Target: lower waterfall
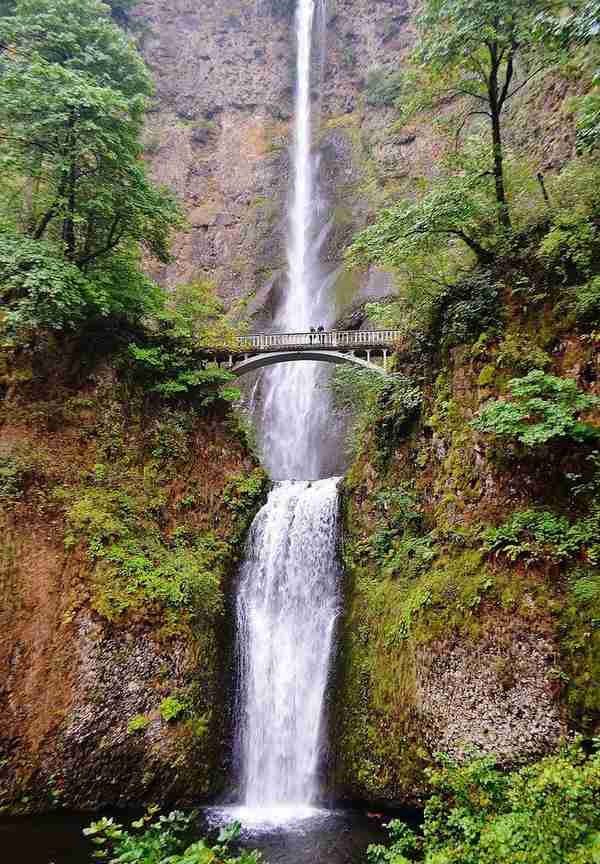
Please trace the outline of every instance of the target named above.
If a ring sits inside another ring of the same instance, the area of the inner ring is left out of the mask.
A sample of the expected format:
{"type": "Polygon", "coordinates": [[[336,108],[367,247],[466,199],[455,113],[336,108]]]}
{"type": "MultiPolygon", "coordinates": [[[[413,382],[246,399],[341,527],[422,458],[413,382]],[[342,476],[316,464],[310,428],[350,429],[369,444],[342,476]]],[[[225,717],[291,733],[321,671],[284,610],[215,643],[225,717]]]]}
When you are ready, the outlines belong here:
{"type": "Polygon", "coordinates": [[[339,608],[339,577],[337,559],[338,525],[338,477],[314,482],[284,482],[277,484],[253,523],[247,543],[247,558],[243,565],[237,603],[240,708],[238,740],[244,806],[255,809],[309,806],[318,796],[318,771],[322,737],[322,708],[330,665],[335,624],[339,608]]]}

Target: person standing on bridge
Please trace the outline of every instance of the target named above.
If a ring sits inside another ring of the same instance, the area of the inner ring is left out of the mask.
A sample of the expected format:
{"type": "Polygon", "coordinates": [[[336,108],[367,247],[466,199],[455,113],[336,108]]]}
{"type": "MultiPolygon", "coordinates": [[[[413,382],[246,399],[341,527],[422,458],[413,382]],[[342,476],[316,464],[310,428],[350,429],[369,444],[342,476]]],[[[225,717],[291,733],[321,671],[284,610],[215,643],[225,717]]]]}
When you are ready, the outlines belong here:
{"type": "Polygon", "coordinates": [[[312,345],[315,339],[316,333],[316,331],[314,327],[311,327],[310,330],[310,344],[312,345]]]}
{"type": "Polygon", "coordinates": [[[320,344],[324,344],[325,340],[324,333],[325,335],[325,331],[324,326],[320,325],[317,330],[319,336],[319,340],[320,344]]]}

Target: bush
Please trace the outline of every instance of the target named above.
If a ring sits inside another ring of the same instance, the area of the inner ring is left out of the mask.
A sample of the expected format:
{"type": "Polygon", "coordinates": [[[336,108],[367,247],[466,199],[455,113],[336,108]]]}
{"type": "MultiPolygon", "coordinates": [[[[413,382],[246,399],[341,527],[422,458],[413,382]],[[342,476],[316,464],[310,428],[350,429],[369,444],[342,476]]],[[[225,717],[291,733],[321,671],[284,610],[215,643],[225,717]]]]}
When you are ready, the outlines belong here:
{"type": "Polygon", "coordinates": [[[156,818],[157,808],[152,806],[144,817],[131,823],[127,829],[112,818],[104,817],[83,830],[84,835],[90,838],[96,849],[94,857],[104,859],[110,864],[123,864],[127,862],[141,864],[216,864],[258,864],[261,855],[256,852],[244,852],[233,858],[229,846],[239,835],[240,823],[234,823],[220,832],[215,845],[209,845],[204,839],[190,843],[190,837],[197,814],[193,813],[186,815],[180,811],[173,811],[169,815],[156,818]]]}
{"type": "Polygon", "coordinates": [[[575,288],[574,308],[577,321],[580,323],[595,324],[600,323],[600,276],[596,276],[586,283],[575,288]]]}
{"type": "Polygon", "coordinates": [[[0,502],[13,502],[23,496],[28,469],[22,460],[9,451],[0,449],[0,502]]]}
{"type": "Polygon", "coordinates": [[[515,512],[503,525],[486,531],[485,540],[488,550],[506,556],[510,561],[522,560],[529,564],[545,560],[560,563],[574,557],[584,555],[591,564],[600,563],[600,511],[593,509],[590,515],[584,519],[572,523],[566,518],[547,511],[529,510],[515,512]]]}
{"type": "Polygon", "coordinates": [[[148,727],[150,723],[150,719],[147,715],[139,714],[130,719],[127,726],[127,730],[128,734],[134,734],[137,732],[144,731],[148,727]]]}
{"type": "Polygon", "coordinates": [[[514,334],[508,334],[499,346],[495,356],[496,366],[500,368],[508,368],[525,374],[533,369],[543,369],[551,365],[551,357],[533,341],[530,335],[524,333],[514,334]]]}
{"type": "Polygon", "coordinates": [[[582,276],[589,276],[600,249],[600,232],[587,215],[577,211],[561,212],[554,217],[552,226],[540,244],[539,254],[546,266],[550,266],[557,272],[562,274],[565,279],[569,276],[571,271],[582,276]]]}
{"type": "Polygon", "coordinates": [[[423,395],[420,387],[414,383],[411,379],[401,375],[397,375],[392,379],[387,379],[378,394],[377,405],[379,416],[375,429],[379,449],[384,452],[388,451],[405,436],[410,426],[419,415],[423,401],[423,395]]]}
{"type": "Polygon", "coordinates": [[[161,717],[165,722],[169,722],[178,718],[186,711],[186,705],[175,697],[169,696],[162,700],[159,709],[161,717]]]}
{"type": "Polygon", "coordinates": [[[544,759],[533,765],[508,773],[499,769],[492,757],[476,759],[463,766],[443,758],[438,769],[427,771],[434,793],[426,805],[422,834],[417,834],[399,821],[390,822],[391,847],[370,846],[367,855],[368,864],[406,864],[419,860],[427,864],[592,864],[600,860],[600,755],[597,748],[589,759],[578,743],[558,754],[544,759]]]}
{"type": "Polygon", "coordinates": [[[431,330],[437,342],[442,348],[447,349],[476,340],[482,332],[494,331],[502,327],[502,307],[498,287],[488,271],[477,274],[473,274],[454,285],[445,289],[434,301],[431,312],[431,330]]]}
{"type": "Polygon", "coordinates": [[[528,448],[533,448],[563,440],[570,440],[578,443],[591,442],[598,438],[600,430],[594,426],[581,420],[579,415],[600,405],[600,398],[582,393],[573,379],[556,377],[534,369],[526,377],[509,380],[508,387],[512,398],[508,401],[495,400],[484,407],[472,424],[475,429],[511,441],[518,442],[528,448]]]}
{"type": "Polygon", "coordinates": [[[402,71],[389,71],[382,69],[375,69],[370,71],[367,79],[366,90],[366,100],[368,105],[375,106],[393,106],[402,94],[404,79],[404,75],[402,71]]]}

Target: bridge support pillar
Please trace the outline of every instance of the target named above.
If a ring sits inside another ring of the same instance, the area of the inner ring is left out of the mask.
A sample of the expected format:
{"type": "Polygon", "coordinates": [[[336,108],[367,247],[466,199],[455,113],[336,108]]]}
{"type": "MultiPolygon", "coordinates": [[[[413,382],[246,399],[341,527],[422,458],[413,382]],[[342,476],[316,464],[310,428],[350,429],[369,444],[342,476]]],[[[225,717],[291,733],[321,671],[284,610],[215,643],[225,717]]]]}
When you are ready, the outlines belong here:
{"type": "Polygon", "coordinates": [[[383,348],[383,365],[384,371],[387,371],[387,367],[388,353],[387,349],[383,348]]]}
{"type": "Polygon", "coordinates": [[[230,354],[229,353],[228,366],[230,368],[234,367],[233,366],[233,356],[230,354]]]}
{"type": "Polygon", "coordinates": [[[371,353],[370,349],[366,349],[366,352],[367,362],[370,362],[371,360],[371,353]]]}

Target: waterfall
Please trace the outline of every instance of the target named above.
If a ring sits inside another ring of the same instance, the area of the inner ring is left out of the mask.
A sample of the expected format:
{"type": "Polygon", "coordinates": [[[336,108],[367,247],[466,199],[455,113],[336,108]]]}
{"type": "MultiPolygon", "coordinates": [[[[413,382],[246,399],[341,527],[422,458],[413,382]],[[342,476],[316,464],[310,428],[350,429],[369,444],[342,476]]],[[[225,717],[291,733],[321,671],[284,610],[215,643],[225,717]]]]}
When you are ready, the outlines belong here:
{"type": "MultiPolygon", "coordinates": [[[[238,751],[243,805],[260,819],[268,819],[268,812],[299,814],[318,798],[318,772],[323,733],[323,708],[339,601],[339,579],[337,555],[338,507],[338,477],[323,479],[328,461],[324,458],[331,420],[327,391],[318,385],[323,373],[314,362],[297,362],[274,367],[263,375],[263,450],[266,467],[277,482],[266,503],[255,519],[249,534],[237,601],[239,679],[238,694],[238,751]]],[[[325,0],[296,0],[297,76],[293,155],[293,180],[289,210],[288,289],[276,322],[278,330],[303,330],[329,322],[319,258],[320,245],[326,236],[318,183],[318,159],[313,150],[312,76],[316,65],[321,75],[324,63],[325,0]],[[314,44],[321,50],[317,62],[313,63],[314,44]]]]}
{"type": "MultiPolygon", "coordinates": [[[[313,65],[314,30],[319,30],[324,40],[324,0],[317,5],[316,0],[298,0],[296,16],[297,70],[292,161],[293,184],[289,212],[287,259],[288,263],[288,289],[276,319],[276,329],[282,332],[298,332],[329,323],[330,317],[319,260],[319,236],[321,225],[321,205],[318,177],[319,160],[313,149],[313,125],[311,91],[313,65]]],[[[323,476],[326,454],[327,430],[331,420],[328,391],[319,385],[322,374],[319,364],[295,362],[274,367],[263,375],[263,450],[266,467],[274,479],[316,479],[323,476]]],[[[322,57],[318,57],[317,68],[322,75],[322,57]]],[[[323,53],[322,42],[318,52],[323,53]]]]}
{"type": "Polygon", "coordinates": [[[329,670],[333,636],[339,601],[337,563],[338,477],[310,483],[283,482],[277,485],[253,523],[248,542],[248,556],[242,570],[237,609],[240,656],[241,748],[243,799],[248,808],[309,805],[318,795],[318,767],[321,738],[322,708],[329,670]]]}

